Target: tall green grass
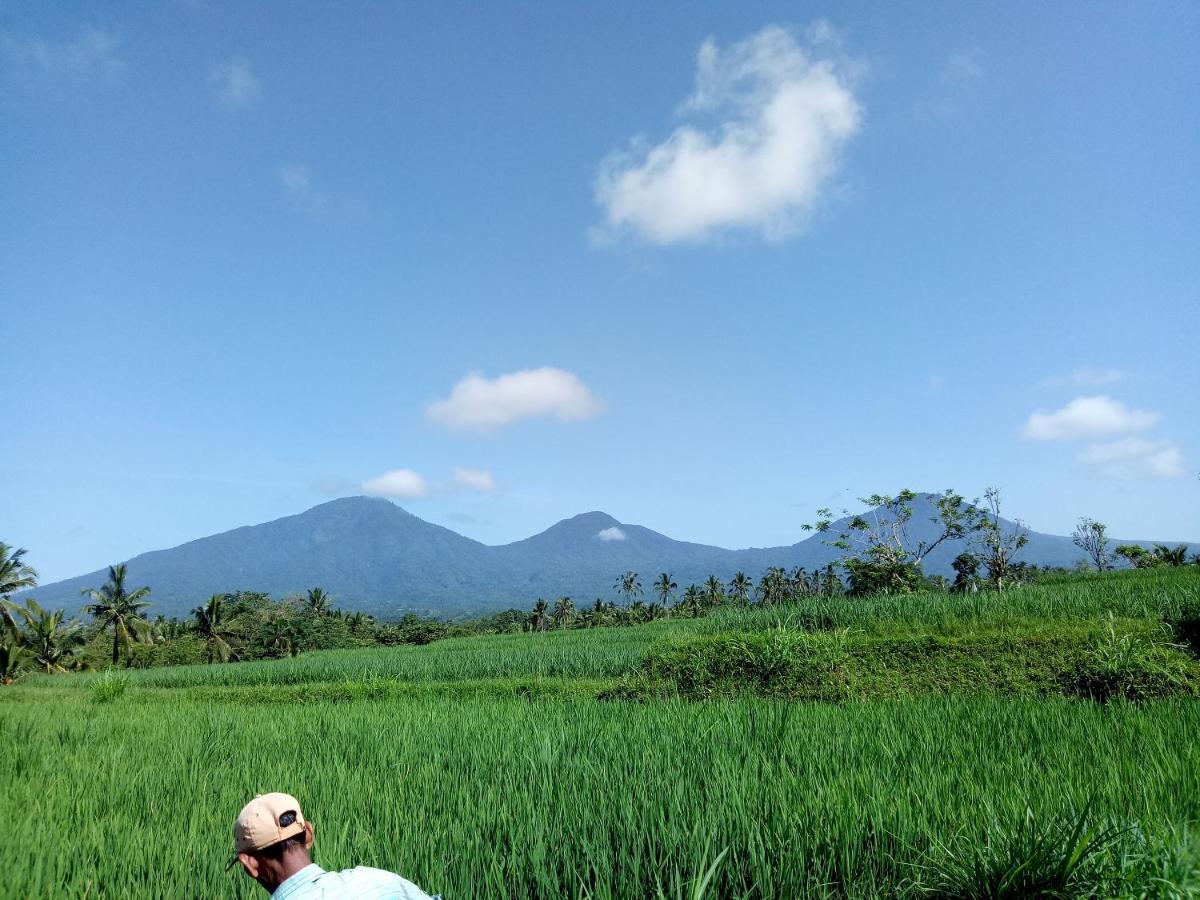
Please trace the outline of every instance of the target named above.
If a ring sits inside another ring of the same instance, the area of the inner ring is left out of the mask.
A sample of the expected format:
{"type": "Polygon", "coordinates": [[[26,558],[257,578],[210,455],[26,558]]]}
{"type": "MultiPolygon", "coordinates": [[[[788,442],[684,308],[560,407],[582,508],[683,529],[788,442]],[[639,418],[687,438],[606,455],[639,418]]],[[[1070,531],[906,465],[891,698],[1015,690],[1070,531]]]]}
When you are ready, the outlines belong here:
{"type": "Polygon", "coordinates": [[[1005,838],[1030,813],[1046,823],[1087,808],[1095,822],[1121,830],[1123,839],[1104,849],[1104,884],[1166,897],[1191,875],[1177,864],[1184,823],[1200,819],[1200,704],[1167,700],[1143,705],[943,698],[835,706],[762,702],[641,704],[407,701],[336,706],[218,707],[185,699],[171,705],[140,703],[134,692],[102,706],[86,698],[5,703],[0,721],[0,813],[6,896],[253,896],[243,875],[223,872],[233,815],[254,792],[283,788],[298,795],[317,826],[317,859],[331,868],[367,863],[397,870],[433,891],[455,898],[684,896],[718,858],[709,897],[880,897],[946,889],[966,848],[994,847],[987,859],[1012,857],[1005,838]],[[1144,872],[1175,872],[1158,894],[1144,872]]]}
{"type": "Polygon", "coordinates": [[[1051,582],[998,595],[847,598],[657,622],[639,627],[464,638],[424,646],[305,654],[295,660],[38,678],[0,692],[0,857],[4,896],[254,896],[257,888],[224,867],[233,815],[256,792],[283,788],[299,795],[318,829],[318,860],[331,868],[366,863],[396,870],[446,898],[789,897],[1199,897],[1200,701],[1184,697],[1195,684],[1200,572],[1163,570],[1051,582]],[[599,703],[600,688],[649,671],[677,684],[757,681],[763,694],[836,698],[837,704],[771,700],[742,691],[696,690],[708,703],[652,694],[639,703],[599,703]],[[1107,705],[1049,695],[1069,675],[1075,696],[1112,699],[1107,705]],[[833,694],[774,689],[780,685],[832,685],[833,694]]]}

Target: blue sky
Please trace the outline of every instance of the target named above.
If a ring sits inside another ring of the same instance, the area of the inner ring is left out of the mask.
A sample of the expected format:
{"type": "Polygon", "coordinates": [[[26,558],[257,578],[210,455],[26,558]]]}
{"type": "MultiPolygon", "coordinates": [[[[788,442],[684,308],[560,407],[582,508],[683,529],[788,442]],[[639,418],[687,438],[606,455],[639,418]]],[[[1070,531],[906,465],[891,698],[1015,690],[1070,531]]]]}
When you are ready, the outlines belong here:
{"type": "Polygon", "coordinates": [[[814,5],[790,4],[48,4],[5,1],[0,7],[0,296],[4,311],[7,426],[0,447],[0,540],[24,547],[47,581],[235,526],[269,520],[364,488],[488,544],[522,538],[574,513],[597,508],[679,538],[736,547],[793,543],[815,508],[880,490],[1002,487],[1006,510],[1039,530],[1066,533],[1081,514],[1103,519],[1118,536],[1200,540],[1196,336],[1200,331],[1199,8],[1193,4],[814,5]]]}

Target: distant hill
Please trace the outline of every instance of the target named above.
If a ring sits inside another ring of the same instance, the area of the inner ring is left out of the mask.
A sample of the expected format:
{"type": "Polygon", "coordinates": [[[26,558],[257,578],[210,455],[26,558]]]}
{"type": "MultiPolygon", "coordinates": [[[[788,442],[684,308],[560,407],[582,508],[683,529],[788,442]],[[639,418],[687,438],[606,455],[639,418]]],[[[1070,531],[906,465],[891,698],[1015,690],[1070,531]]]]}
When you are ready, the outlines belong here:
{"type": "MultiPolygon", "coordinates": [[[[443,616],[459,616],[530,604],[537,597],[571,596],[578,602],[614,597],[613,582],[625,569],[639,571],[648,598],[657,573],[669,571],[681,588],[714,574],[726,582],[739,569],[756,579],[770,566],[820,568],[840,555],[818,534],[790,546],[736,550],[678,541],[644,527],[621,522],[603,512],[589,512],[562,521],[532,537],[508,545],[488,546],[420,519],[387,500],[355,496],[331,501],[295,515],[206,537],[173,548],[145,553],[128,561],[130,585],[150,585],[154,613],[183,616],[213,593],[253,588],[281,598],[320,585],[332,594],[339,606],[390,618],[411,611],[443,616]]],[[[1068,537],[1033,533],[1018,559],[1037,565],[1072,566],[1083,557],[1068,537]]],[[[29,590],[42,604],[78,609],[81,590],[102,584],[106,574],[103,570],[29,590]]],[[[963,548],[962,542],[947,542],[926,559],[925,572],[951,575],[950,562],[963,548]]],[[[929,495],[922,495],[909,530],[914,539],[932,530],[933,507],[929,495]]]]}

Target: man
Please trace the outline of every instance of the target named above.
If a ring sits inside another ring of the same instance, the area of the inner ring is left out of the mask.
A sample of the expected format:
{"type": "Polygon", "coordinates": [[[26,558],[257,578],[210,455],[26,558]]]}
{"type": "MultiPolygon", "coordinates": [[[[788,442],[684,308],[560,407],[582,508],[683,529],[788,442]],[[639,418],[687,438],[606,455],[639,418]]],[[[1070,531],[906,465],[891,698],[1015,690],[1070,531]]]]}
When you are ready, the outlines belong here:
{"type": "Polygon", "coordinates": [[[304,818],[298,800],[285,793],[270,793],[258,796],[243,808],[234,825],[235,853],[227,868],[239,861],[245,872],[271,893],[271,900],[429,900],[435,900],[412,883],[390,872],[362,866],[340,872],[327,872],[312,861],[311,851],[314,841],[314,826],[304,818]]]}

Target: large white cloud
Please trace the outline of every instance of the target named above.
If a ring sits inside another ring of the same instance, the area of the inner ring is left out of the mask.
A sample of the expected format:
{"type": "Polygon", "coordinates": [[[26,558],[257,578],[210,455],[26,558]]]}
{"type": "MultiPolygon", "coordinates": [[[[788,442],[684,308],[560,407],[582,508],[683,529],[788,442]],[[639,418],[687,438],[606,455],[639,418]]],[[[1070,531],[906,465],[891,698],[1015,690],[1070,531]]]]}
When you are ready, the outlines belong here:
{"type": "Polygon", "coordinates": [[[1139,438],[1127,438],[1116,441],[1092,445],[1081,451],[1078,458],[1083,463],[1095,467],[1104,476],[1121,479],[1170,478],[1181,477],[1184,473],[1182,453],[1177,445],[1167,440],[1150,440],[1139,438]]]}
{"type": "Polygon", "coordinates": [[[792,233],[814,207],[838,166],[844,144],[859,130],[861,114],[845,63],[832,55],[820,56],[820,46],[830,47],[828,27],[814,29],[814,41],[803,47],[787,29],[771,26],[721,51],[710,38],[699,48],[695,91],[683,106],[684,113],[720,118],[715,125],[680,125],[664,142],[648,147],[636,140],[629,152],[612,155],[601,165],[596,184],[596,199],[605,211],[607,233],[631,231],[656,244],[702,239],[724,228],[744,228],[774,239],[792,233]]]}
{"type": "Polygon", "coordinates": [[[429,417],[452,428],[463,429],[492,430],[522,419],[535,418],[552,418],[562,421],[582,420],[596,415],[602,408],[601,401],[572,373],[552,366],[503,374],[491,380],[477,373],[466,376],[453,387],[448,398],[431,404],[426,410],[429,417]]]}
{"type": "Polygon", "coordinates": [[[216,98],[221,105],[231,109],[252,107],[258,102],[262,94],[261,84],[254,74],[249,61],[243,58],[235,58],[214,65],[211,70],[209,80],[216,92],[216,98]]]}
{"type": "Polygon", "coordinates": [[[1032,413],[1021,431],[1026,439],[1043,441],[1072,440],[1133,433],[1150,428],[1160,420],[1160,414],[1156,411],[1130,408],[1108,396],[1079,396],[1057,410],[1049,411],[1039,410],[1032,413]]]}
{"type": "Polygon", "coordinates": [[[603,542],[622,541],[627,539],[626,533],[620,528],[616,526],[610,526],[597,532],[596,537],[603,542]]]}
{"type": "Polygon", "coordinates": [[[394,469],[362,482],[362,491],[367,495],[403,499],[417,499],[429,495],[429,487],[424,477],[414,471],[407,469],[394,469]]]}

